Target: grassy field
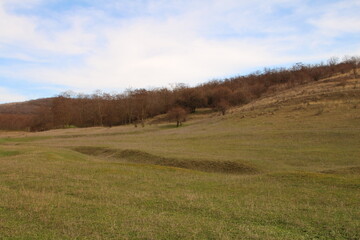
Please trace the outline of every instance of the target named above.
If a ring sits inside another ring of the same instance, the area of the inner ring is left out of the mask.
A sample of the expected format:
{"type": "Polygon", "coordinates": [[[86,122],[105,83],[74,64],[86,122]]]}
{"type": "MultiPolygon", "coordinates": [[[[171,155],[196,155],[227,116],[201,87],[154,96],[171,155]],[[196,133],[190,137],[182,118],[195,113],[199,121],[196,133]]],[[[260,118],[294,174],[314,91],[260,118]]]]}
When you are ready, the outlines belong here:
{"type": "Polygon", "coordinates": [[[142,128],[127,126],[108,128],[69,129],[35,133],[0,132],[0,239],[355,239],[360,238],[360,91],[351,87],[337,86],[335,82],[322,81],[313,86],[307,86],[272,97],[268,97],[246,106],[232,110],[225,116],[200,111],[180,128],[175,128],[173,123],[152,124],[142,128]]]}

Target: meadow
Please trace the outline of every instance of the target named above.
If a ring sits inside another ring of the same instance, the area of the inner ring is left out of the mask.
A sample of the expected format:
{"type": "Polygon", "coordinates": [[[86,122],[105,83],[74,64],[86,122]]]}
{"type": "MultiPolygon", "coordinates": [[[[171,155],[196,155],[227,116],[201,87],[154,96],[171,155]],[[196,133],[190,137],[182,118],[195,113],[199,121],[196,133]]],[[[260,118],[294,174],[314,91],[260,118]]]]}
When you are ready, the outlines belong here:
{"type": "Polygon", "coordinates": [[[205,109],[197,110],[182,127],[176,128],[173,122],[153,123],[149,121],[144,128],[131,126],[62,129],[36,133],[14,132],[0,132],[0,239],[345,239],[360,239],[360,91],[351,83],[346,87],[323,81],[274,96],[267,97],[245,106],[233,109],[224,116],[205,109]]]}

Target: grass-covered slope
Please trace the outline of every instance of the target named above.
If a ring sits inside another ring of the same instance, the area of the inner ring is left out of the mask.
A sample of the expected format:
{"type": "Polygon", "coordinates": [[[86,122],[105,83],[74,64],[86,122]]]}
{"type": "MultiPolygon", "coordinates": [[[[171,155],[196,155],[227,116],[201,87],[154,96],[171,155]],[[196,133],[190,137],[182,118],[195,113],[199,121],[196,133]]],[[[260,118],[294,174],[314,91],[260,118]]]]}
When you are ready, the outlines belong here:
{"type": "Polygon", "coordinates": [[[279,94],[265,97],[248,105],[235,109],[225,116],[205,112],[196,114],[181,128],[176,128],[170,123],[148,125],[144,128],[124,127],[56,130],[40,133],[1,133],[0,146],[0,239],[360,239],[360,90],[354,79],[333,78],[284,91],[279,94]]]}

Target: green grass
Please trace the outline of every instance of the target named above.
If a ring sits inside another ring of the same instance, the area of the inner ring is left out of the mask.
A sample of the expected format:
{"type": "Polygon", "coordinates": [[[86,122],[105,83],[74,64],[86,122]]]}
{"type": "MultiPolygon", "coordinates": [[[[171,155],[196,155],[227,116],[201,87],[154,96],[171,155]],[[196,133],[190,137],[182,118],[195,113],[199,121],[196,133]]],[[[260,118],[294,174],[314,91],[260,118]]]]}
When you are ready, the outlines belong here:
{"type": "Polygon", "coordinates": [[[4,150],[0,149],[0,157],[4,157],[13,156],[20,154],[20,151],[12,151],[4,150]]]}
{"type": "Polygon", "coordinates": [[[173,128],[168,123],[137,128],[132,126],[86,129],[70,129],[31,134],[26,137],[1,138],[0,159],[0,239],[345,239],[360,239],[360,147],[360,111],[345,104],[331,109],[325,108],[321,114],[316,115],[316,106],[294,111],[294,107],[285,105],[273,115],[265,113],[263,108],[247,112],[236,112],[225,116],[211,115],[187,121],[185,127],[173,128]],[[192,163],[215,162],[224,163],[229,161],[241,164],[249,164],[258,170],[257,174],[212,172],[195,169],[172,166],[168,161],[182,162],[187,160],[192,163]],[[97,154],[83,154],[73,149],[86,147],[97,147],[97,154]]]}
{"type": "Polygon", "coordinates": [[[15,137],[17,138],[11,137],[13,138],[8,137],[4,138],[0,138],[0,144],[9,143],[26,143],[39,140],[44,140],[52,138],[50,137],[44,137],[38,136],[34,136],[32,137],[15,137]]]}

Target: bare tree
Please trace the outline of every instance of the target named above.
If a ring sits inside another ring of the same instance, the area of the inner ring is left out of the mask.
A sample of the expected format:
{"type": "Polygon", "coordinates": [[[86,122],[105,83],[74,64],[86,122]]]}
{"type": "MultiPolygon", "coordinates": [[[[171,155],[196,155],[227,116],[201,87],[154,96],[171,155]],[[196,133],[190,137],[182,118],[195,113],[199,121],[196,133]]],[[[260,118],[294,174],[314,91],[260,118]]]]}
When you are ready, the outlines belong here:
{"type": "Polygon", "coordinates": [[[229,109],[230,105],[228,101],[223,99],[221,100],[220,101],[216,103],[215,108],[216,110],[221,112],[223,116],[224,115],[225,115],[227,110],[229,109]]]}
{"type": "Polygon", "coordinates": [[[176,122],[176,126],[178,127],[182,125],[182,121],[183,122],[186,120],[187,112],[184,108],[180,107],[175,107],[171,109],[170,109],[167,115],[169,120],[175,120],[176,122]]]}
{"type": "Polygon", "coordinates": [[[195,88],[183,87],[185,88],[178,89],[176,93],[178,93],[175,95],[178,95],[176,100],[176,104],[181,106],[189,110],[190,113],[194,113],[197,107],[203,107],[205,104],[205,97],[203,91],[202,92],[200,88],[195,88]]]}
{"type": "Polygon", "coordinates": [[[360,63],[360,56],[356,56],[348,57],[350,56],[345,56],[344,58],[344,62],[350,65],[352,69],[354,76],[354,78],[357,78],[357,68],[359,67],[360,63]]]}

